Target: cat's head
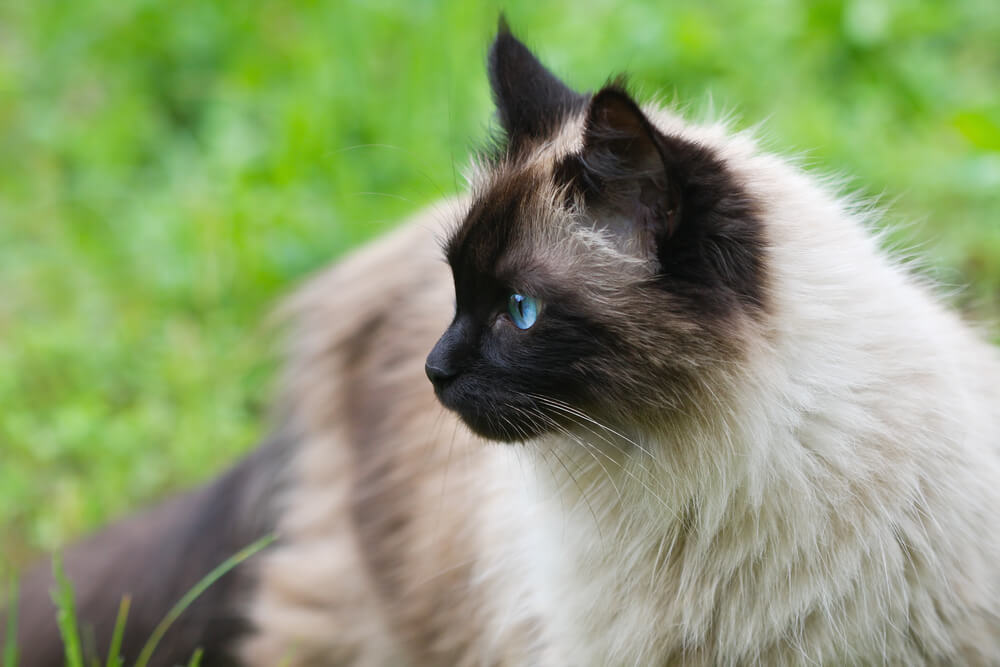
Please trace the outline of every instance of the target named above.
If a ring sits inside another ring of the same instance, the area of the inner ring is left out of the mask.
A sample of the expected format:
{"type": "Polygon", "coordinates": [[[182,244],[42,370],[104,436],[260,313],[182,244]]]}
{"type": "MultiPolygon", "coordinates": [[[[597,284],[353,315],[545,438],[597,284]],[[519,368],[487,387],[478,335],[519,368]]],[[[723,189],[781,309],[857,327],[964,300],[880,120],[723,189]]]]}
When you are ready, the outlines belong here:
{"type": "Polygon", "coordinates": [[[591,94],[579,94],[554,77],[502,23],[488,60],[491,87],[504,137],[495,154],[484,159],[474,183],[471,208],[445,245],[455,284],[456,314],[428,357],[426,367],[438,398],[483,437],[508,441],[524,440],[594,419],[618,425],[655,421],[671,411],[695,409],[706,378],[741,354],[741,332],[766,309],[764,243],[754,201],[717,152],[684,136],[661,131],[618,82],[591,94]]]}

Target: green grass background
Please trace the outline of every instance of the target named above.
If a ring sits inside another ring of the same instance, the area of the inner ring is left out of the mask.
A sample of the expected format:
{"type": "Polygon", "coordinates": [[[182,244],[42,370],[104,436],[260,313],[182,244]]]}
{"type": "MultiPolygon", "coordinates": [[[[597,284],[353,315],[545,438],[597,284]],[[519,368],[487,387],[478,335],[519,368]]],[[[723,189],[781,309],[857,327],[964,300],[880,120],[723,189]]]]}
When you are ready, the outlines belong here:
{"type": "Polygon", "coordinates": [[[1000,312],[1000,7],[997,0],[897,1],[616,2],[595,0],[486,2],[249,0],[241,3],[204,0],[0,0],[0,566],[16,566],[136,506],[209,477],[252,445],[264,431],[275,363],[273,337],[262,323],[270,307],[303,277],[364,240],[380,234],[409,212],[459,188],[469,149],[485,136],[491,110],[482,62],[499,10],[554,70],[580,89],[594,89],[612,74],[626,69],[640,92],[683,101],[695,115],[713,105],[743,127],[762,123],[771,148],[800,155],[819,173],[849,173],[856,188],[891,204],[891,219],[905,224],[899,237],[926,256],[965,309],[991,318],[1000,312]]]}

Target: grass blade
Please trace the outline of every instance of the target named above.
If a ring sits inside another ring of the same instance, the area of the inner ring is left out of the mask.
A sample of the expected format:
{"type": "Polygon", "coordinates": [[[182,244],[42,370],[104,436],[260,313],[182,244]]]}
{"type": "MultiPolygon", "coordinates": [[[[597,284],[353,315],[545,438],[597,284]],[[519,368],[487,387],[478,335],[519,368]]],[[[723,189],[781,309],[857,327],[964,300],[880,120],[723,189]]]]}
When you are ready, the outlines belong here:
{"type": "Polygon", "coordinates": [[[226,560],[210,572],[179,600],[156,627],[144,646],[136,662],[134,667],[146,667],[158,644],[171,626],[176,620],[206,589],[232,569],[266,547],[274,541],[274,535],[268,535],[254,542],[226,560]]]}
{"type": "Polygon", "coordinates": [[[66,575],[62,565],[61,559],[57,553],[53,558],[53,570],[56,586],[52,594],[58,610],[57,620],[64,647],[67,667],[84,667],[84,662],[75,607],[73,587],[66,575]]]}
{"type": "Polygon", "coordinates": [[[200,648],[195,651],[188,663],[187,667],[200,667],[203,655],[203,650],[200,648]]]}
{"type": "Polygon", "coordinates": [[[11,577],[8,588],[7,599],[7,621],[5,633],[4,652],[4,667],[16,667],[18,658],[17,644],[18,620],[19,583],[17,577],[11,577]]]}
{"type": "Polygon", "coordinates": [[[117,615],[112,637],[106,660],[106,667],[121,667],[123,662],[121,658],[121,648],[125,626],[130,607],[131,597],[127,595],[122,597],[117,615]]]}

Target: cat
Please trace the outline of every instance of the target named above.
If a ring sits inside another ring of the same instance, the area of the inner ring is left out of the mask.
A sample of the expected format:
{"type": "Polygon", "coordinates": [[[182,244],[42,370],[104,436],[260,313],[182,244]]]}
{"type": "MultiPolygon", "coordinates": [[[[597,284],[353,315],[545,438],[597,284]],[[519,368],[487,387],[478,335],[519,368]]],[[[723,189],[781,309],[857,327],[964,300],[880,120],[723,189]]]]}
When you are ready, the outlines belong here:
{"type": "Polygon", "coordinates": [[[490,82],[504,139],[472,168],[470,193],[431,212],[312,282],[293,303],[298,317],[286,400],[302,440],[293,464],[297,477],[278,527],[284,543],[260,562],[260,587],[251,618],[259,630],[242,647],[249,664],[472,665],[1000,664],[1000,359],[997,352],[943,306],[932,290],[881,250],[867,218],[800,170],[720,125],[695,125],[654,106],[639,106],[619,81],[587,95],[569,89],[502,25],[488,57],[490,82]],[[446,267],[432,245],[435,234],[444,239],[446,267]]]}
{"type": "MultiPolygon", "coordinates": [[[[668,110],[638,104],[619,79],[591,94],[576,93],[548,71],[502,22],[487,63],[503,138],[472,167],[468,194],[440,202],[391,234],[313,278],[285,306],[291,329],[276,432],[267,445],[206,488],[105,533],[66,555],[70,576],[91,582],[82,593],[102,647],[121,592],[143,586],[144,613],[127,639],[127,655],[173,599],[230,552],[272,530],[276,544],[227,575],[165,642],[158,665],[182,661],[199,645],[207,648],[205,664],[286,665],[480,665],[1000,664],[1000,354],[880,247],[867,218],[811,177],[720,124],[691,124],[668,110]]],[[[55,637],[54,624],[25,634],[27,655],[55,637]]],[[[38,610],[46,576],[37,573],[25,589],[26,605],[38,610]]],[[[24,664],[60,664],[53,656],[24,664]]]]}

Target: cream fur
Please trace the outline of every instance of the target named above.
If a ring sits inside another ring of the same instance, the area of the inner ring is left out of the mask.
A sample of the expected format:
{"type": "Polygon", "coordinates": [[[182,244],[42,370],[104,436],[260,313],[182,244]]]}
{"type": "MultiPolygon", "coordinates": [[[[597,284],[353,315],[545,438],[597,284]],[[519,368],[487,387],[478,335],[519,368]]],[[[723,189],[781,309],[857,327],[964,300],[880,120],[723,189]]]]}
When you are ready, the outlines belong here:
{"type": "MultiPolygon", "coordinates": [[[[880,248],[865,218],[808,175],[720,126],[693,126],[664,111],[647,109],[660,129],[714,147],[754,198],[764,205],[770,302],[765,325],[747,328],[747,357],[704,388],[713,396],[698,413],[668,418],[658,427],[621,433],[584,421],[575,433],[514,447],[483,443],[438,406],[422,370],[424,357],[452,316],[452,284],[433,237],[460,218],[466,201],[447,202],[313,280],[290,304],[295,323],[285,396],[294,428],[301,437],[295,462],[297,473],[280,525],[281,546],[261,564],[261,586],[252,610],[257,632],[243,647],[249,664],[332,665],[485,665],[1000,664],[1000,361],[996,352],[880,248]],[[385,410],[376,448],[391,461],[408,490],[402,499],[392,496],[395,477],[381,477],[368,496],[350,495],[365,455],[352,451],[359,401],[379,401],[385,410]],[[388,591],[358,527],[358,502],[376,512],[394,502],[407,504],[410,520],[390,553],[400,584],[388,591]],[[382,323],[376,346],[359,358],[354,347],[374,320],[382,323]]],[[[542,166],[576,146],[581,123],[573,122],[535,157],[542,166]]]]}

